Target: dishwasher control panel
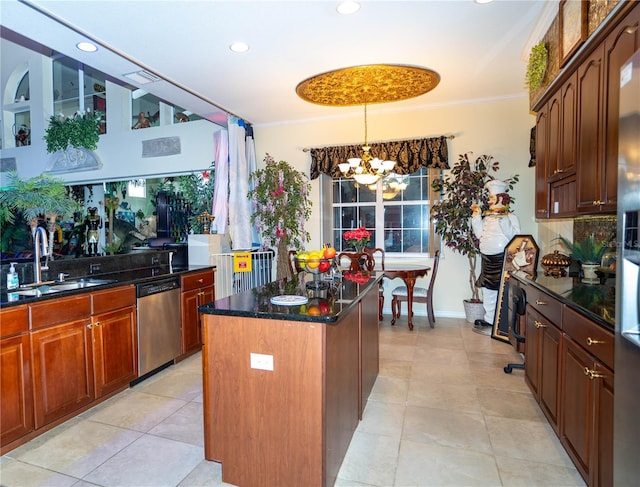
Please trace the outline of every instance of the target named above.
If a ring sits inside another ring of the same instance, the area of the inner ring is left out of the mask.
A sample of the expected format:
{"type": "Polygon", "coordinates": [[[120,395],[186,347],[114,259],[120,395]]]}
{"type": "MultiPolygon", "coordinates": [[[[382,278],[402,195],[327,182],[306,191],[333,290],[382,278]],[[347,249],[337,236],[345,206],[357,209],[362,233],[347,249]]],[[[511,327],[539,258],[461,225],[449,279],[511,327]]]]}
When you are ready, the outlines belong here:
{"type": "Polygon", "coordinates": [[[138,298],[151,295],[168,291],[180,288],[180,280],[176,277],[174,278],[161,280],[137,285],[137,296],[138,298]]]}

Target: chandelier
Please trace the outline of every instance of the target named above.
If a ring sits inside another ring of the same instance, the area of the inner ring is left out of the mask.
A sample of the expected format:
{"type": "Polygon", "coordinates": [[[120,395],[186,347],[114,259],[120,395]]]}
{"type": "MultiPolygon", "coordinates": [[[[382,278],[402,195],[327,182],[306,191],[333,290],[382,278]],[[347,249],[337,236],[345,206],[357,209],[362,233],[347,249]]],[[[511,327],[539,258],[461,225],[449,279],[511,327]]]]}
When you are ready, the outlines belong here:
{"type": "MultiPolygon", "coordinates": [[[[395,173],[391,173],[382,179],[382,196],[384,200],[390,200],[395,198],[401,191],[405,190],[408,186],[408,180],[407,176],[401,175],[395,173]]],[[[375,190],[377,186],[373,185],[370,189],[375,190]]]]}
{"type": "Polygon", "coordinates": [[[352,178],[358,183],[364,185],[374,185],[380,178],[385,176],[395,168],[395,162],[390,160],[382,160],[370,154],[370,147],[367,141],[367,106],[365,103],[364,108],[364,122],[365,128],[363,151],[362,156],[358,158],[349,158],[347,162],[339,163],[338,166],[344,178],[352,178]]]}
{"type": "Polygon", "coordinates": [[[325,106],[349,106],[364,105],[365,119],[365,138],[361,157],[337,164],[344,177],[353,178],[357,183],[369,186],[374,185],[393,170],[395,166],[395,161],[383,161],[371,155],[367,139],[367,104],[396,102],[419,96],[430,91],[437,86],[440,80],[439,74],[427,68],[416,66],[393,64],[373,64],[341,68],[313,76],[299,83],[296,89],[297,94],[306,101],[325,106]]]}

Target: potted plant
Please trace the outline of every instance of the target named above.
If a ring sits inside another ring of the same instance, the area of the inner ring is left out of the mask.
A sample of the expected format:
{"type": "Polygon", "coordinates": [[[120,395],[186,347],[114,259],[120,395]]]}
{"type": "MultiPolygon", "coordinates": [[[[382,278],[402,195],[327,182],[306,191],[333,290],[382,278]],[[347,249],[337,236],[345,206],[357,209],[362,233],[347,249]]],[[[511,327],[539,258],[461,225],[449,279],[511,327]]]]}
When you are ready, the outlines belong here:
{"type": "Polygon", "coordinates": [[[303,249],[304,243],[310,241],[310,234],[305,229],[305,222],[309,219],[311,212],[311,202],[309,198],[310,185],[305,174],[292,168],[285,160],[277,162],[267,153],[264,160],[265,167],[254,172],[249,176],[254,189],[250,190],[247,196],[253,202],[254,208],[251,217],[251,222],[262,236],[264,248],[275,247],[277,250],[277,267],[276,275],[278,279],[291,275],[288,257],[288,250],[291,245],[296,249],[303,249]]]}
{"type": "Polygon", "coordinates": [[[596,270],[600,265],[603,256],[608,249],[613,237],[612,235],[600,242],[596,241],[595,236],[592,234],[581,242],[571,242],[563,237],[558,237],[564,247],[571,252],[573,259],[580,261],[583,274],[582,281],[586,283],[596,283],[600,281],[596,274],[596,270]]]}
{"type": "Polygon", "coordinates": [[[49,233],[49,243],[51,249],[53,245],[53,238],[57,216],[70,215],[81,209],[81,205],[68,195],[68,188],[64,185],[63,181],[47,175],[43,175],[25,180],[19,177],[16,171],[8,174],[9,188],[2,192],[2,204],[4,208],[2,217],[5,223],[13,223],[15,215],[20,212],[31,228],[32,234],[34,234],[40,217],[45,219],[49,233]]]}
{"type": "Polygon", "coordinates": [[[77,113],[73,116],[67,117],[56,115],[50,117],[49,125],[45,132],[44,139],[46,143],[48,153],[53,154],[46,170],[58,172],[90,168],[99,168],[100,164],[93,152],[97,147],[100,131],[102,113],[98,111],[88,111],[84,113],[77,113]]]}
{"type": "MultiPolygon", "coordinates": [[[[465,311],[474,306],[478,308],[477,315],[484,314],[479,288],[476,284],[477,279],[476,268],[477,257],[479,252],[479,242],[473,232],[471,224],[472,205],[479,204],[484,209],[488,209],[488,194],[485,188],[485,183],[496,178],[491,173],[498,172],[500,162],[494,161],[491,155],[481,155],[472,162],[467,154],[460,154],[457,162],[452,167],[449,174],[437,179],[432,182],[432,188],[441,194],[442,199],[433,205],[431,209],[431,214],[435,221],[435,233],[441,236],[446,247],[467,257],[469,265],[469,274],[468,281],[471,293],[471,297],[465,301],[465,311]]],[[[504,180],[510,191],[520,178],[516,175],[504,180]]],[[[467,321],[474,322],[472,318],[468,316],[467,321]]]]}

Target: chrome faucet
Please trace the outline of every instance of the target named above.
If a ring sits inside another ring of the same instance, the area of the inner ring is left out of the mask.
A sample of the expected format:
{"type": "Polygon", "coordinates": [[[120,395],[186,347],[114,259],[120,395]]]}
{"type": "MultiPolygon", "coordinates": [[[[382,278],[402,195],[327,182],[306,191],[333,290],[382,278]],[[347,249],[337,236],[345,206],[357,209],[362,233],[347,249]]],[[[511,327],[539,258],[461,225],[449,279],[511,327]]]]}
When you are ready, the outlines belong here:
{"type": "Polygon", "coordinates": [[[34,234],[34,258],[33,267],[35,284],[42,284],[42,277],[41,270],[48,270],[47,261],[45,261],[45,266],[41,266],[40,260],[43,254],[48,257],[48,244],[46,230],[42,227],[36,227],[34,234]]]}

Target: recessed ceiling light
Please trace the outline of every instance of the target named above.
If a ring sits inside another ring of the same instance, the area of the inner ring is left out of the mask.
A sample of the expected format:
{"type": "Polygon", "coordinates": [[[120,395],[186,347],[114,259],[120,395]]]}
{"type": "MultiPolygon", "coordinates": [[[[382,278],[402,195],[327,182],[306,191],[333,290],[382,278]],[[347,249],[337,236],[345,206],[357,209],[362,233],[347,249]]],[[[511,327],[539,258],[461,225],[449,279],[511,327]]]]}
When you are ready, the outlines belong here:
{"type": "Polygon", "coordinates": [[[76,44],[76,47],[80,50],[86,52],[94,52],[98,50],[97,46],[89,42],[80,42],[76,44]]]}
{"type": "Polygon", "coordinates": [[[352,14],[358,11],[361,7],[359,2],[349,0],[341,2],[338,6],[337,10],[340,14],[347,15],[352,14]]]}
{"type": "Polygon", "coordinates": [[[234,42],[229,46],[230,50],[237,53],[241,53],[245,52],[249,50],[249,45],[243,42],[234,42]]]}
{"type": "Polygon", "coordinates": [[[481,4],[485,4],[490,3],[494,0],[473,0],[476,2],[474,3],[481,4]]]}

